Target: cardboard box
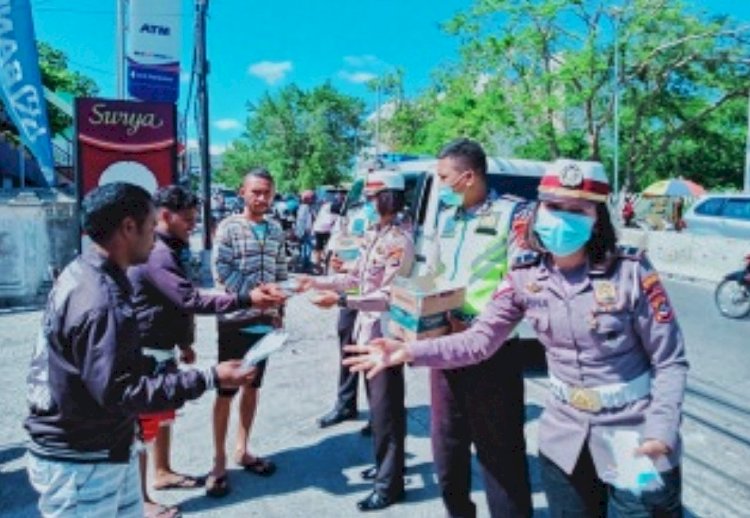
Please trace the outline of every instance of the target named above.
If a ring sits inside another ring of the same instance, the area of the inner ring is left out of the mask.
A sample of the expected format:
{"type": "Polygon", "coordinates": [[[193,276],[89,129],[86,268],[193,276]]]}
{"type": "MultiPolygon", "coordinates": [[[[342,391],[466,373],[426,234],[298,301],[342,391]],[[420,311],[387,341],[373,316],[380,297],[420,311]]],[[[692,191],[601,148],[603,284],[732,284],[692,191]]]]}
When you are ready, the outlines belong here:
{"type": "Polygon", "coordinates": [[[407,340],[413,340],[444,335],[449,331],[449,324],[445,313],[461,308],[465,300],[465,287],[456,286],[440,289],[434,288],[428,279],[418,279],[414,280],[398,279],[391,288],[391,292],[388,331],[391,336],[407,340]]]}

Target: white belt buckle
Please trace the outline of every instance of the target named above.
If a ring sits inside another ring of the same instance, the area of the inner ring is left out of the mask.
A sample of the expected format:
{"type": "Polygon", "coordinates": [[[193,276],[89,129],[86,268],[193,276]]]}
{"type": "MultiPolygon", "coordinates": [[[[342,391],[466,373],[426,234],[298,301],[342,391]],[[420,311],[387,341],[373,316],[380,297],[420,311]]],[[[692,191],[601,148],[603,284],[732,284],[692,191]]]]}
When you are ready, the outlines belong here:
{"type": "Polygon", "coordinates": [[[570,405],[580,410],[592,413],[598,413],[603,407],[601,398],[598,392],[594,390],[581,387],[572,387],[569,389],[568,400],[570,405]]]}

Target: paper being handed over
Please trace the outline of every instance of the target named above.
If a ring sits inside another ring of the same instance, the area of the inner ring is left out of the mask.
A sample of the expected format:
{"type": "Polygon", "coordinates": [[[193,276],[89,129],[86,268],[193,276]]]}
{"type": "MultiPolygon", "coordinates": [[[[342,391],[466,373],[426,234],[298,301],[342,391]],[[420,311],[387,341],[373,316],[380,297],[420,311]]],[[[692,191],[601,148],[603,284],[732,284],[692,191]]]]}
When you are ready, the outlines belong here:
{"type": "Polygon", "coordinates": [[[284,347],[289,337],[288,333],[280,329],[276,329],[268,333],[251,348],[245,355],[243,359],[243,366],[249,368],[268,358],[271,354],[280,350],[284,347]]]}

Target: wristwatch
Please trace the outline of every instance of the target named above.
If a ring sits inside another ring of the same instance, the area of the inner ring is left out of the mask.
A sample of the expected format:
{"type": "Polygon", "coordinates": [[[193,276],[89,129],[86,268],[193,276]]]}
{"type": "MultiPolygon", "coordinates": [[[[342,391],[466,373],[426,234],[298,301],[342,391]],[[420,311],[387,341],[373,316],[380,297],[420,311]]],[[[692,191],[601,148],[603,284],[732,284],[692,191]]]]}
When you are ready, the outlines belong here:
{"type": "Polygon", "coordinates": [[[341,293],[339,296],[338,302],[338,306],[342,308],[344,308],[348,307],[348,297],[346,293],[341,293]]]}

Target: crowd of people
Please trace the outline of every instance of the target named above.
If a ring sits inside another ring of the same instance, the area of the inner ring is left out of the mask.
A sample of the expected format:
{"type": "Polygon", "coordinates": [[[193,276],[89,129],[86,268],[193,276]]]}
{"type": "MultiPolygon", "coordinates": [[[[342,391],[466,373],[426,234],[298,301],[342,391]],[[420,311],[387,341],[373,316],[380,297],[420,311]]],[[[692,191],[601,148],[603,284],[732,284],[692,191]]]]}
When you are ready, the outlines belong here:
{"type": "Polygon", "coordinates": [[[376,171],[367,176],[364,187],[366,227],[356,261],[333,259],[331,273],[321,276],[322,255],[344,201],[338,196],[314,210],[314,198],[303,192],[292,220],[287,199],[275,199],[274,178],[263,168],[250,169],[239,188],[244,210],[221,219],[215,231],[214,273],[222,294],[205,293],[192,284],[184,264],[189,236],[196,224],[198,199],[182,186],[163,187],[153,196],[139,187],[118,182],[90,191],[81,204],[83,228],[94,244],[61,272],[50,295],[28,377],[29,415],[25,424],[31,438],[28,470],[43,516],[179,516],[180,510],[151,501],[146,485],[146,454],[137,442],[153,443],[154,488],[204,487],[208,497],[222,497],[231,491],[225,446],[233,398],[238,400],[240,422],[231,459],[253,475],[272,476],[276,464],[248,449],[266,364],[244,365],[244,355],[288,318],[283,305],[290,293],[316,289],[312,302],[322,308],[340,307],[338,326],[343,365],[336,405],[319,422],[323,428],[356,416],[356,372],[366,372],[374,466],[361,473],[374,487],[356,506],[362,512],[382,510],[404,499],[406,417],[403,365],[430,367],[432,451],[442,500],[448,517],[476,516],[476,505],[470,498],[472,445],[481,468],[489,513],[492,517],[528,517],[533,513],[524,434],[524,390],[519,344],[512,331],[523,317],[531,323],[546,351],[552,392],[540,424],[541,478],[552,516],[605,517],[609,506],[619,516],[682,516],[679,423],[687,368],[684,341],[664,287],[642,251],[619,247],[606,203],[610,185],[600,163],[557,160],[540,182],[538,204],[505,197],[488,188],[486,154],[477,142],[461,138],[445,146],[438,156],[441,211],[436,245],[426,259],[437,287],[459,284],[467,289],[462,308],[444,316],[451,330],[447,336],[409,342],[389,337],[382,325],[394,280],[409,275],[415,260],[413,228],[401,216],[406,203],[404,176],[392,171],[376,171]],[[170,426],[176,408],[215,388],[213,413],[213,465],[206,480],[174,472],[170,465],[170,426]],[[216,313],[218,363],[207,370],[193,369],[194,315],[216,313]],[[287,242],[291,233],[309,253],[310,270],[290,280],[287,242]]]}

